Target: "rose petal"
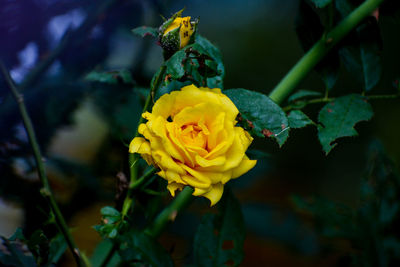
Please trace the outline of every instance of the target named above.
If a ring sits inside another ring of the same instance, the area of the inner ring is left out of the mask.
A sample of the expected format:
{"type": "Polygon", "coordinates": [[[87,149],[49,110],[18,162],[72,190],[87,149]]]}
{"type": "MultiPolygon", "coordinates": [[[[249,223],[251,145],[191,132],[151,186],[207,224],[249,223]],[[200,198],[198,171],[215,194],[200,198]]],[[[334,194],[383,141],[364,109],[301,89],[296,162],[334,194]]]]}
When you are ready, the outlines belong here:
{"type": "Polygon", "coordinates": [[[181,165],[176,163],[167,152],[161,150],[157,150],[152,153],[152,156],[155,162],[161,169],[166,170],[170,170],[175,172],[179,174],[185,174],[184,168],[183,170],[181,166],[181,165]]]}
{"type": "Polygon", "coordinates": [[[129,152],[131,153],[150,154],[151,152],[150,145],[148,141],[141,137],[135,137],[131,142],[129,146],[129,152]]]}
{"type": "Polygon", "coordinates": [[[178,183],[172,182],[167,185],[167,189],[168,189],[172,197],[175,197],[175,192],[177,189],[182,190],[184,186],[184,185],[178,183]]]}
{"type": "Polygon", "coordinates": [[[236,178],[241,176],[247,172],[255,166],[257,162],[257,160],[250,160],[246,155],[241,162],[238,167],[234,168],[232,174],[232,178],[236,178]]]}
{"type": "Polygon", "coordinates": [[[168,138],[169,138],[171,142],[180,153],[180,155],[182,155],[184,160],[183,162],[188,165],[193,166],[194,166],[194,161],[190,154],[182,143],[177,137],[176,130],[177,132],[176,125],[172,124],[173,123],[169,123],[165,125],[168,132],[168,138]]]}
{"type": "Polygon", "coordinates": [[[203,195],[203,196],[207,198],[211,201],[211,205],[209,206],[213,206],[221,199],[223,192],[224,186],[220,183],[213,185],[211,190],[203,195]]]}
{"type": "Polygon", "coordinates": [[[202,167],[220,166],[224,164],[226,161],[226,157],[224,156],[222,156],[212,159],[209,160],[204,158],[199,155],[196,155],[195,158],[197,164],[202,167]]]}

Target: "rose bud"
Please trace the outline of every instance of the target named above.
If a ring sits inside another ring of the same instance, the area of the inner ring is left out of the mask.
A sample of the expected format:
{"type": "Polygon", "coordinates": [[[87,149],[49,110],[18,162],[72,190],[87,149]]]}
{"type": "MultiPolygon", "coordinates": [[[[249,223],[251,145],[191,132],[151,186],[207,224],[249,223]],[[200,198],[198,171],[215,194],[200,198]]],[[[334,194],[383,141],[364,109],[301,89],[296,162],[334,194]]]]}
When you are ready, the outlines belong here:
{"type": "Polygon", "coordinates": [[[191,21],[191,16],[185,17],[181,17],[183,10],[181,10],[174,14],[171,18],[167,20],[160,26],[159,31],[159,42],[164,51],[164,56],[167,60],[171,56],[177,51],[194,42],[194,34],[196,30],[198,21],[191,21]]]}

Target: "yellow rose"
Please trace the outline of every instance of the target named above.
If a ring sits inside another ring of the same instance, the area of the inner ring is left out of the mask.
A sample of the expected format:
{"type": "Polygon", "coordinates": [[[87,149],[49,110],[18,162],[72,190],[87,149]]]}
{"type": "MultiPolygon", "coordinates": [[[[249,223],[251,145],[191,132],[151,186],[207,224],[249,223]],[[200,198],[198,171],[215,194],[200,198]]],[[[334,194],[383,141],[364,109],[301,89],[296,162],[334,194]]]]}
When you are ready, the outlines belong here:
{"type": "Polygon", "coordinates": [[[147,112],[141,115],[148,121],[139,126],[139,133],[144,137],[137,137],[132,140],[129,149],[129,153],[140,153],[147,163],[157,167],[161,170],[157,174],[168,181],[168,189],[173,197],[177,189],[181,190],[186,185],[193,187],[195,196],[203,196],[211,200],[211,206],[219,201],[223,193],[224,184],[231,179],[239,177],[255,166],[257,160],[251,160],[244,154],[253,139],[242,127],[236,127],[236,117],[239,113],[232,101],[217,88],[211,89],[191,85],[183,87],[180,91],[174,91],[159,98],[154,105],[151,113],[147,112]]]}

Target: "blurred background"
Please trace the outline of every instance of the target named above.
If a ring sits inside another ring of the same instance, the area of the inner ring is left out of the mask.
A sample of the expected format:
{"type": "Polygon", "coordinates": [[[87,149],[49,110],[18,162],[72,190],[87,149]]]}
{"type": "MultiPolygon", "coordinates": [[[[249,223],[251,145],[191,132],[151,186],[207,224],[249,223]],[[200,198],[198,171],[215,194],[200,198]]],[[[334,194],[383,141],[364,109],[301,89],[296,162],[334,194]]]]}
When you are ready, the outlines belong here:
{"type": "MultiPolygon", "coordinates": [[[[170,1],[152,0],[79,0],[0,0],[0,56],[23,93],[42,149],[46,159],[46,168],[57,199],[81,249],[90,256],[101,237],[91,228],[100,222],[99,209],[105,205],[115,205],[118,174],[127,173],[127,145],[132,137],[140,114],[141,90],[148,88],[150,80],[162,62],[162,51],[153,39],[135,37],[130,30],[141,25],[157,27],[162,23],[161,15],[168,17],[185,6],[184,15],[200,19],[199,32],[217,46],[222,52],[226,69],[225,88],[246,88],[268,94],[304,53],[295,34],[295,22],[299,0],[217,0],[170,1]],[[126,83],[118,82],[112,84],[91,82],[84,78],[93,70],[102,71],[128,71],[133,79],[126,83]]],[[[363,181],[372,177],[395,177],[400,159],[400,104],[396,100],[378,100],[372,103],[375,114],[372,120],[357,125],[358,137],[340,140],[339,145],[327,156],[323,153],[314,126],[294,131],[281,150],[273,141],[256,139],[249,154],[259,159],[256,169],[230,184],[242,205],[247,231],[243,266],[334,266],[349,263],[349,258],[356,249],[350,238],[338,235],[327,236],[321,229],[329,226],[316,219],[315,213],[300,208],[304,203],[294,196],[307,199],[317,196],[327,202],[345,206],[355,213],[360,206],[360,194],[363,181]]],[[[19,227],[25,227],[28,234],[48,220],[38,189],[39,183],[31,150],[16,105],[4,81],[0,77],[0,235],[8,237],[19,227]]],[[[178,266],[190,262],[191,244],[201,214],[209,210],[207,201],[200,199],[173,224],[161,240],[168,251],[173,246],[173,257],[178,266]]],[[[381,94],[393,92],[393,82],[400,76],[399,69],[400,52],[399,20],[382,16],[379,20],[383,42],[383,72],[382,79],[372,93],[381,94]]],[[[362,92],[361,87],[342,67],[338,81],[330,95],[336,96],[349,92],[362,92]]],[[[312,73],[300,84],[299,88],[324,92],[324,85],[316,73],[312,73]]],[[[316,121],[320,106],[309,106],[305,111],[316,121]]],[[[64,265],[69,266],[69,255],[63,258],[64,265]]],[[[317,215],[333,218],[331,213],[323,215],[317,210],[317,215]]],[[[392,253],[400,253],[397,242],[392,253]]],[[[324,212],[329,208],[321,204],[324,212]]],[[[392,212],[397,216],[398,207],[392,212]]],[[[399,233],[389,232],[390,237],[399,233]]]]}

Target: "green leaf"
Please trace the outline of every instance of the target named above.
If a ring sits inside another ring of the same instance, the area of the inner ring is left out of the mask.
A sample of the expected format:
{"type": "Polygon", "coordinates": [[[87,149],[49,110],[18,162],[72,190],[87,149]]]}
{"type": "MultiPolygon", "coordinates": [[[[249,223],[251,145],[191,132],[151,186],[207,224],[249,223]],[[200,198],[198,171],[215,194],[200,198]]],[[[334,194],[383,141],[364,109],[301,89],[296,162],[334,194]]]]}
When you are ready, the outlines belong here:
{"type": "Polygon", "coordinates": [[[219,88],[223,89],[223,81],[225,74],[225,69],[222,58],[222,55],[219,49],[215,46],[208,40],[199,34],[196,34],[196,36],[195,43],[201,46],[205,51],[213,60],[216,64],[216,72],[218,73],[215,77],[209,78],[207,79],[207,83],[208,87],[213,88],[219,88]]]}
{"type": "Polygon", "coordinates": [[[288,99],[288,102],[294,102],[301,99],[305,98],[314,97],[318,97],[322,95],[320,92],[305,90],[300,90],[290,96],[288,99]]]}
{"type": "MultiPolygon", "coordinates": [[[[214,46],[206,39],[196,34],[196,43],[189,45],[173,54],[165,63],[167,68],[165,79],[161,82],[161,87],[166,87],[170,82],[177,81],[184,83],[189,82],[198,86],[206,86],[212,88],[218,87],[219,88],[223,88],[223,83],[222,83],[225,72],[222,61],[222,57],[218,49],[214,46]]],[[[153,77],[152,84],[154,81],[153,77]]]]}
{"type": "Polygon", "coordinates": [[[239,266],[243,258],[243,245],[245,237],[245,230],[243,217],[239,203],[234,197],[230,190],[226,190],[219,204],[219,214],[206,214],[202,219],[194,239],[194,248],[195,266],[239,266]]]}
{"type": "Polygon", "coordinates": [[[323,8],[325,7],[333,1],[331,0],[311,0],[312,3],[315,4],[316,7],[319,8],[323,8]]]}
{"type": "Polygon", "coordinates": [[[355,94],[351,94],[346,96],[340,97],[325,105],[319,113],[318,119],[321,125],[318,125],[318,137],[325,153],[328,154],[336,144],[331,144],[337,139],[343,137],[354,136],[358,135],[354,127],[357,122],[370,120],[373,115],[372,109],[365,97],[355,94]]]}
{"type": "Polygon", "coordinates": [[[141,26],[131,30],[136,35],[140,36],[141,37],[149,36],[153,37],[157,37],[158,35],[158,29],[156,28],[145,26],[141,26]]]}
{"type": "Polygon", "coordinates": [[[13,241],[20,240],[25,242],[26,240],[25,236],[24,236],[22,228],[17,228],[15,232],[9,239],[11,241],[13,241]]]}
{"type": "Polygon", "coordinates": [[[101,212],[101,214],[104,218],[109,219],[110,224],[111,223],[117,221],[121,216],[120,212],[114,208],[109,206],[106,206],[102,208],[100,212],[101,212]]]}
{"type": "Polygon", "coordinates": [[[57,236],[53,238],[50,242],[50,247],[48,261],[50,263],[57,263],[66,250],[68,246],[63,235],[62,234],[58,234],[57,236]]]}
{"type": "Polygon", "coordinates": [[[186,52],[183,50],[181,50],[177,52],[165,63],[167,68],[166,73],[170,75],[172,79],[179,79],[185,74],[184,61],[186,57],[186,52]]]}
{"type": "MultiPolygon", "coordinates": [[[[101,267],[108,254],[112,249],[113,245],[112,241],[108,239],[104,239],[97,245],[91,257],[90,258],[90,262],[92,267],[101,267]]],[[[121,260],[119,253],[114,253],[114,255],[111,259],[107,265],[107,267],[111,267],[118,266],[121,260]]]]}
{"type": "Polygon", "coordinates": [[[93,71],[86,75],[85,80],[93,82],[97,82],[115,85],[116,84],[126,84],[130,85],[134,84],[134,81],[130,72],[131,71],[125,70],[119,70],[117,71],[109,71],[105,72],[93,71]]]}
{"type": "Polygon", "coordinates": [[[42,230],[39,229],[34,232],[27,243],[29,249],[36,259],[36,262],[41,266],[48,262],[49,250],[50,250],[49,241],[47,237],[45,235],[42,230]]]}
{"type": "Polygon", "coordinates": [[[275,138],[279,145],[282,146],[288,137],[288,127],[289,125],[287,117],[281,108],[267,96],[261,93],[256,92],[243,89],[231,89],[223,91],[233,102],[239,110],[242,118],[250,132],[260,137],[271,137],[275,138]]]}
{"type": "Polygon", "coordinates": [[[111,238],[111,239],[116,237],[118,233],[118,231],[126,222],[122,220],[122,217],[119,211],[112,207],[106,206],[101,209],[102,221],[100,225],[95,225],[93,228],[103,237],[111,238]]]}
{"type": "Polygon", "coordinates": [[[163,95],[171,92],[174,91],[180,90],[183,87],[191,84],[193,83],[189,81],[181,82],[176,80],[172,80],[172,81],[168,83],[164,83],[160,86],[155,95],[155,100],[156,100],[163,95]]]}
{"type": "Polygon", "coordinates": [[[289,128],[302,128],[308,125],[313,124],[312,120],[305,114],[302,111],[298,110],[292,110],[288,115],[289,128]]]}
{"type": "MultiPolygon", "coordinates": [[[[359,26],[342,41],[343,45],[339,50],[339,54],[346,68],[363,86],[364,90],[369,91],[378,83],[381,77],[382,67],[381,61],[382,49],[382,39],[378,23],[375,17],[370,16],[365,19],[363,23],[359,26]]],[[[351,1],[345,0],[336,0],[336,7],[337,9],[343,17],[347,16],[356,6],[351,3],[351,1]]]]}
{"type": "Polygon", "coordinates": [[[163,267],[168,267],[173,266],[172,260],[169,254],[165,251],[163,247],[148,235],[141,232],[132,232],[124,234],[122,238],[121,247],[119,253],[123,261],[127,262],[138,263],[142,263],[146,266],[163,267]]]}

